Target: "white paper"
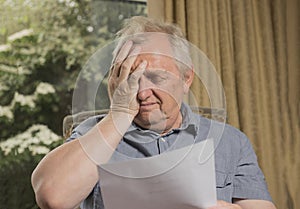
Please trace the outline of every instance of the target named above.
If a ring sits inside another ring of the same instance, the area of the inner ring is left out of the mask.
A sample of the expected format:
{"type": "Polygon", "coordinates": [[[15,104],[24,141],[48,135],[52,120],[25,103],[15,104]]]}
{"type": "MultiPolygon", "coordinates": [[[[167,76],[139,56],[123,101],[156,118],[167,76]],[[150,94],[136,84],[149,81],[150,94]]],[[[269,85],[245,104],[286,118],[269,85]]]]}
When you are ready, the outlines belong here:
{"type": "Polygon", "coordinates": [[[152,157],[136,159],[118,163],[111,163],[103,165],[98,169],[99,171],[101,191],[104,203],[105,209],[188,209],[205,208],[216,205],[216,190],[214,160],[214,149],[213,140],[208,139],[199,143],[152,157]]]}

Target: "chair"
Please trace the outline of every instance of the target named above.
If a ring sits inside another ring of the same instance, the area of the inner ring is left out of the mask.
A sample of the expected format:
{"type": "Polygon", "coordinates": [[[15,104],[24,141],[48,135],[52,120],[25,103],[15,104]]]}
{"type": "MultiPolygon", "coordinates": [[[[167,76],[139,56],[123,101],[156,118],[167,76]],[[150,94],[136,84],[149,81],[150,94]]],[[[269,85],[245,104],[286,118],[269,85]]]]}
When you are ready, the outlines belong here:
{"type": "MultiPolygon", "coordinates": [[[[73,129],[77,126],[83,121],[90,117],[97,115],[106,114],[108,111],[108,109],[101,109],[103,110],[87,111],[82,112],[72,115],[68,115],[64,118],[63,123],[63,135],[66,139],[69,137],[73,129]]],[[[199,107],[191,106],[192,111],[201,115],[204,117],[212,119],[218,121],[222,122],[227,119],[226,118],[226,111],[223,109],[212,108],[204,107],[199,107]]]]}

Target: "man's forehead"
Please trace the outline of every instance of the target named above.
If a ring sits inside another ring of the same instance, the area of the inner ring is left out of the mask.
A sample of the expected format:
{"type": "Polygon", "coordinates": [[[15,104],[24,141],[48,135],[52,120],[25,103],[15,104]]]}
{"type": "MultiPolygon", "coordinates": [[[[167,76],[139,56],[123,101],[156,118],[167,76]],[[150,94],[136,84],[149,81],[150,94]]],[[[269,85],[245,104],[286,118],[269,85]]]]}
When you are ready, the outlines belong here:
{"type": "Polygon", "coordinates": [[[176,61],[174,58],[174,57],[164,55],[164,54],[157,53],[151,52],[153,53],[143,53],[142,51],[142,53],[138,55],[137,60],[138,63],[142,61],[142,60],[146,60],[148,63],[148,67],[158,69],[164,69],[177,68],[176,61]]]}
{"type": "Polygon", "coordinates": [[[170,42],[169,36],[168,34],[158,33],[147,33],[143,34],[139,34],[138,36],[132,38],[135,45],[139,45],[141,48],[141,52],[139,53],[145,53],[160,54],[172,57],[174,53],[170,42]]]}

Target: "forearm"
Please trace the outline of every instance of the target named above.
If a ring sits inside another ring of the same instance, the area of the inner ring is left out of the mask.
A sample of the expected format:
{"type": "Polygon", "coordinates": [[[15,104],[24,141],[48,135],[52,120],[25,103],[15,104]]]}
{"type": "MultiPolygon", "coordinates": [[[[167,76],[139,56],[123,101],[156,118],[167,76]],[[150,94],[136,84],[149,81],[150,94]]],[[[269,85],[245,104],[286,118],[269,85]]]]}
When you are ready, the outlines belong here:
{"type": "Polygon", "coordinates": [[[220,200],[217,201],[217,204],[218,205],[207,208],[208,209],[276,209],[276,208],[272,202],[263,200],[249,199],[234,199],[233,202],[235,203],[231,203],[220,200]]]}
{"type": "Polygon", "coordinates": [[[86,134],[80,138],[64,144],[50,152],[39,164],[33,173],[32,178],[32,183],[36,196],[37,201],[41,208],[73,208],[79,204],[91,191],[97,182],[98,178],[97,164],[101,164],[108,161],[122,137],[122,136],[131,123],[128,117],[119,114],[112,116],[110,113],[86,134]]]}
{"type": "Polygon", "coordinates": [[[105,163],[108,161],[118,145],[121,139],[127,130],[133,120],[134,117],[126,113],[120,112],[110,112],[107,116],[101,120],[101,122],[85,135],[79,138],[79,141],[85,153],[96,165],[100,165],[105,163]]]}
{"type": "Polygon", "coordinates": [[[240,200],[235,200],[234,203],[238,205],[243,209],[276,209],[275,205],[272,202],[264,200],[245,200],[247,199],[243,200],[242,199],[240,200]]]}
{"type": "Polygon", "coordinates": [[[97,181],[98,177],[97,172],[97,167],[84,153],[78,140],[74,140],[57,148],[51,152],[41,161],[32,174],[32,182],[33,188],[36,194],[36,198],[38,205],[42,208],[72,208],[79,204],[82,199],[88,195],[97,181]]]}

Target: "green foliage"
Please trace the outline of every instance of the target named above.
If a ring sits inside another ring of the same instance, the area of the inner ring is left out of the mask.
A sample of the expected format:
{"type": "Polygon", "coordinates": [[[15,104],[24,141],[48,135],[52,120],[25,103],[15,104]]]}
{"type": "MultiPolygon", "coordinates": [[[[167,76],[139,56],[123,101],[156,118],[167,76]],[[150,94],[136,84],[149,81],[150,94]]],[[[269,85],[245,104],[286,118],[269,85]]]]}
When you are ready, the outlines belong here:
{"type": "Polygon", "coordinates": [[[30,186],[30,177],[33,170],[40,158],[35,158],[28,154],[20,159],[21,163],[14,161],[7,165],[1,165],[0,174],[0,182],[1,186],[0,193],[0,208],[14,209],[15,208],[34,209],[39,207],[35,204],[35,199],[33,191],[30,186]]]}
{"type": "MultiPolygon", "coordinates": [[[[14,118],[0,125],[1,130],[6,130],[13,125],[17,127],[8,131],[4,131],[0,133],[0,140],[7,138],[23,131],[28,128],[29,124],[40,123],[48,125],[56,133],[61,134],[63,117],[70,113],[71,109],[73,88],[78,74],[87,60],[93,53],[97,49],[105,44],[114,37],[115,32],[121,27],[122,20],[131,16],[145,14],[145,6],[130,4],[130,3],[114,1],[94,1],[88,0],[78,1],[64,0],[57,1],[49,0],[47,1],[35,1],[34,14],[39,19],[30,19],[32,33],[9,42],[10,49],[0,53],[0,80],[2,87],[0,90],[0,105],[4,106],[10,105],[14,97],[15,92],[26,95],[32,94],[39,82],[46,82],[52,84],[55,89],[55,95],[48,98],[48,107],[45,100],[39,104],[45,104],[40,106],[36,104],[34,109],[26,107],[18,106],[12,107],[14,118]],[[23,124],[18,125],[21,120],[23,124]]],[[[33,16],[31,13],[29,17],[33,16]]]]}
{"type": "MultiPolygon", "coordinates": [[[[0,192],[0,208],[14,209],[15,208],[33,209],[37,209],[38,207],[35,202],[35,198],[34,193],[31,187],[31,175],[38,162],[43,158],[44,154],[35,154],[33,155],[31,149],[27,148],[21,152],[18,151],[18,147],[15,147],[10,153],[6,154],[0,149],[0,168],[0,183],[1,187],[0,192]]],[[[51,150],[63,142],[61,140],[50,143],[47,147],[51,150]]],[[[46,145],[40,142],[40,146],[46,146],[46,145]]]]}
{"type": "MultiPolygon", "coordinates": [[[[71,113],[72,96],[77,76],[90,56],[98,49],[114,38],[115,33],[121,26],[122,20],[135,15],[145,15],[145,5],[138,4],[122,1],[88,0],[0,0],[1,5],[0,14],[0,137],[0,208],[11,209],[19,208],[28,209],[38,208],[36,204],[30,181],[31,173],[37,164],[48,151],[63,143],[62,136],[62,122],[64,117],[71,113]]],[[[108,104],[108,98],[98,101],[102,107],[108,104]]],[[[106,94],[104,81],[103,88],[99,90],[101,96],[106,94]]],[[[85,83],[90,82],[87,76],[85,83]]]]}

